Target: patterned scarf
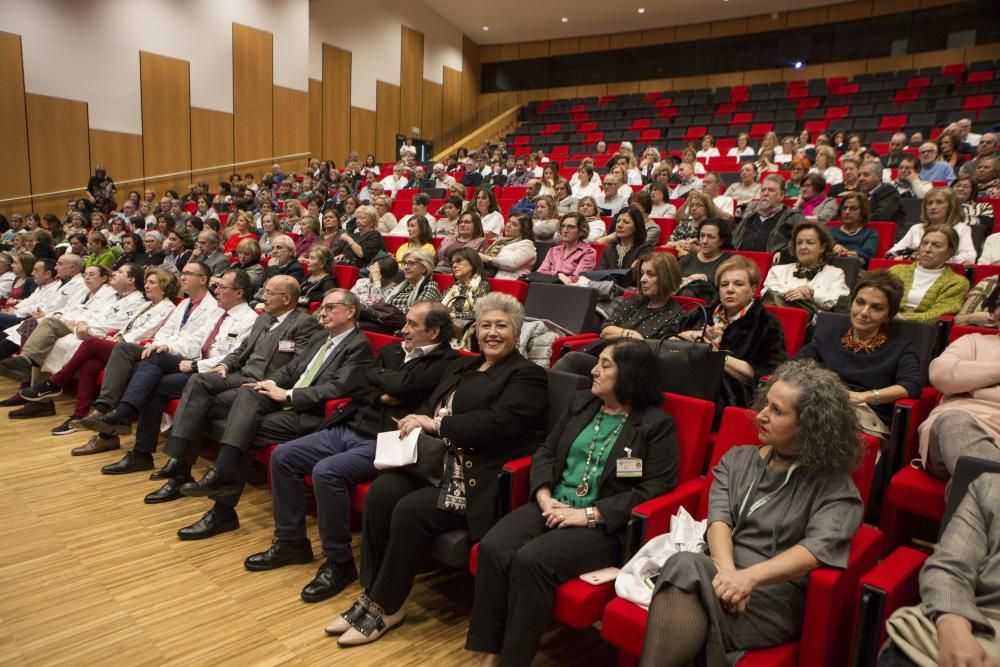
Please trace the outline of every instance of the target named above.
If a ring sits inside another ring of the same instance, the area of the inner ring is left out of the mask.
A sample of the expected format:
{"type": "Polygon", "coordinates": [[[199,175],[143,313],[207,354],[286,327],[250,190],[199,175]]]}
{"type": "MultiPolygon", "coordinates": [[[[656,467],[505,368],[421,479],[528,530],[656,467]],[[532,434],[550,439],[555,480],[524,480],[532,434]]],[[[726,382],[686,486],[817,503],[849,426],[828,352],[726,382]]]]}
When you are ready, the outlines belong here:
{"type": "Polygon", "coordinates": [[[713,350],[719,350],[725,330],[729,326],[746,315],[749,310],[753,305],[753,301],[731,317],[726,315],[725,310],[721,304],[714,310],[712,317],[712,322],[716,335],[712,337],[709,341],[712,346],[713,350]]]}
{"type": "Polygon", "coordinates": [[[792,275],[797,278],[803,278],[809,281],[813,280],[818,273],[822,271],[826,264],[824,260],[820,259],[813,267],[806,267],[797,262],[795,264],[795,270],[792,275]]]}

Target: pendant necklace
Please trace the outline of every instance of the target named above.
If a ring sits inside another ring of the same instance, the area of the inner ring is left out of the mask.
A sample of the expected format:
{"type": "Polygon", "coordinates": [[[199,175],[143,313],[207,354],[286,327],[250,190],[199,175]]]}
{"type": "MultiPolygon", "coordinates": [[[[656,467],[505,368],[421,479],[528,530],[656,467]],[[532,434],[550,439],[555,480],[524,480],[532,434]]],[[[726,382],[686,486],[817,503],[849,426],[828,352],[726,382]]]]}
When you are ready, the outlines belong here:
{"type": "Polygon", "coordinates": [[[616,441],[618,436],[627,420],[628,412],[623,416],[622,420],[612,433],[608,437],[604,439],[593,466],[591,464],[595,447],[602,423],[604,413],[602,410],[598,415],[596,423],[594,427],[594,434],[588,449],[583,478],[575,490],[576,495],[581,498],[587,496],[590,490],[590,481],[591,477],[596,471],[597,465],[609,443],[616,441]]]}

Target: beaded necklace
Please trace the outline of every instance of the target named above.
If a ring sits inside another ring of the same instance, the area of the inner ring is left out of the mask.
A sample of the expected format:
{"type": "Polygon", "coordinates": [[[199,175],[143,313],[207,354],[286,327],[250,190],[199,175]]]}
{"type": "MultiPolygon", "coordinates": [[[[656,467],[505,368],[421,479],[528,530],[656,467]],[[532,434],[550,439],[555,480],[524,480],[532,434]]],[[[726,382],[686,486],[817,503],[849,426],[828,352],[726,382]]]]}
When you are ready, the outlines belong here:
{"type": "Polygon", "coordinates": [[[855,353],[862,353],[860,352],[870,353],[874,352],[886,342],[887,338],[886,334],[880,331],[868,341],[864,342],[857,340],[853,327],[844,334],[841,340],[841,344],[848,350],[855,353]]]}
{"type": "Polygon", "coordinates": [[[597,468],[597,464],[601,459],[605,450],[609,444],[615,442],[617,438],[628,418],[628,412],[623,416],[622,420],[613,432],[604,440],[592,466],[593,455],[605,412],[603,410],[598,413],[597,420],[594,427],[594,434],[588,449],[587,457],[584,468],[585,471],[582,480],[576,488],[575,492],[578,497],[584,497],[590,492],[590,481],[597,468]]]}

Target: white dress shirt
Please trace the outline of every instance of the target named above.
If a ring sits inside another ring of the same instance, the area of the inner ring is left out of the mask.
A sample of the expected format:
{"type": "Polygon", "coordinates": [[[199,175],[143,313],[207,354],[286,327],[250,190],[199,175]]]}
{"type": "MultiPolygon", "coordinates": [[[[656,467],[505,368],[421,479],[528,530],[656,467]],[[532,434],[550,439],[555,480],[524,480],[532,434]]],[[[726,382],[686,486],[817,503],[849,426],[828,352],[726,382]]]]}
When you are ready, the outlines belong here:
{"type": "MultiPolygon", "coordinates": [[[[388,235],[409,238],[408,221],[414,216],[411,214],[407,214],[400,219],[394,228],[390,231],[388,235]]],[[[424,216],[433,230],[436,219],[429,212],[424,216]]]]}
{"type": "Polygon", "coordinates": [[[171,353],[188,359],[199,358],[201,346],[222,312],[212,294],[206,294],[201,302],[192,309],[186,322],[182,324],[185,312],[191,302],[189,298],[184,299],[173,311],[153,338],[153,344],[166,346],[171,353]]]}
{"type": "MultiPolygon", "coordinates": [[[[972,239],[970,226],[963,222],[954,225],[954,230],[958,234],[959,244],[956,254],[950,261],[954,263],[971,264],[976,262],[976,251],[972,239]]],[[[915,249],[919,248],[924,232],[924,224],[915,224],[910,227],[902,239],[891,247],[889,253],[897,253],[904,249],[910,248],[915,249]]]]}
{"type": "MultiPolygon", "coordinates": [[[[224,312],[219,308],[219,317],[225,317],[220,326],[216,336],[209,349],[207,356],[197,361],[197,372],[206,372],[217,366],[222,359],[242,344],[249,334],[258,315],[249,305],[243,302],[224,312]]],[[[219,318],[216,318],[206,334],[206,340],[214,327],[219,318]]]]}

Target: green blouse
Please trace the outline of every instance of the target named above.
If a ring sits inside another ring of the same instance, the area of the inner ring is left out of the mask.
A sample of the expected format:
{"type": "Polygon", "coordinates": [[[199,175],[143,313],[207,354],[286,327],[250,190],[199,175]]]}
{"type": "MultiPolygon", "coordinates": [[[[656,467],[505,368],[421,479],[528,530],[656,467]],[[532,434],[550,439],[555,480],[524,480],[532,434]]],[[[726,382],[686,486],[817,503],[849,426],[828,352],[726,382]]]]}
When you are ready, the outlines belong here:
{"type": "Polygon", "coordinates": [[[561,479],[553,491],[553,496],[558,500],[575,508],[590,507],[597,498],[599,484],[608,458],[613,448],[627,415],[611,415],[599,411],[575,438],[567,456],[561,479]],[[593,469],[590,475],[588,492],[582,496],[577,495],[577,489],[589,469],[593,469]],[[591,464],[587,465],[588,451],[594,443],[591,464]]]}

